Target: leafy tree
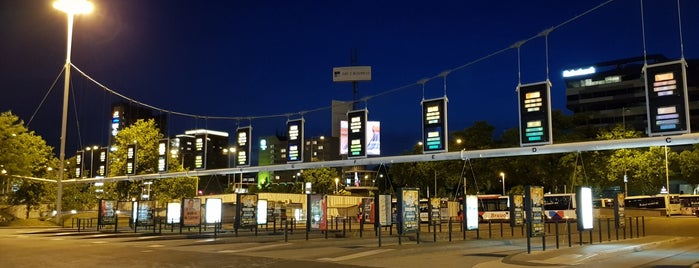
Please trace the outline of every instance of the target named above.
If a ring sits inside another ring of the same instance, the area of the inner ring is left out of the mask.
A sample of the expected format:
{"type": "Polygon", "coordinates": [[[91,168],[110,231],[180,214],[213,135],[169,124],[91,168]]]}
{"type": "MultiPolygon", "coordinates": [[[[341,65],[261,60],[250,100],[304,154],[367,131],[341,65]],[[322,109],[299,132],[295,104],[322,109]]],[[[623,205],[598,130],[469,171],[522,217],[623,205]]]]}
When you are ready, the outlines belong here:
{"type": "Polygon", "coordinates": [[[680,153],[679,161],[681,173],[687,182],[694,185],[699,184],[699,165],[695,164],[699,162],[699,144],[694,144],[691,150],[686,150],[680,153]]]}
{"type": "MultiPolygon", "coordinates": [[[[127,145],[135,143],[137,147],[136,174],[151,174],[155,172],[157,166],[158,152],[158,142],[163,136],[158,130],[154,120],[149,120],[138,120],[132,125],[121,130],[115,138],[115,151],[110,152],[110,163],[109,172],[110,176],[118,176],[125,175],[126,171],[126,163],[127,145]]],[[[197,177],[183,177],[181,178],[165,178],[156,180],[149,186],[152,198],[158,201],[163,205],[172,200],[180,199],[184,197],[194,196],[196,191],[197,177]]],[[[105,183],[104,193],[106,198],[113,198],[121,200],[128,200],[142,195],[145,187],[142,182],[121,181],[117,182],[105,183]]],[[[169,171],[176,172],[184,170],[180,162],[175,159],[170,154],[169,171]]]]}
{"type": "Polygon", "coordinates": [[[318,194],[333,194],[335,187],[335,178],[340,177],[337,170],[333,168],[318,168],[314,169],[308,169],[303,171],[302,176],[304,182],[311,182],[313,191],[318,194]]]}
{"type": "Polygon", "coordinates": [[[10,194],[9,202],[14,205],[25,205],[27,209],[27,217],[28,219],[30,210],[38,208],[41,203],[50,201],[56,197],[49,193],[50,187],[44,182],[26,179],[22,179],[21,176],[32,177],[55,178],[54,167],[58,166],[56,161],[52,154],[52,147],[48,146],[44,140],[30,131],[24,126],[24,122],[8,111],[0,114],[0,164],[7,175],[6,182],[10,185],[18,185],[18,190],[10,194]]]}

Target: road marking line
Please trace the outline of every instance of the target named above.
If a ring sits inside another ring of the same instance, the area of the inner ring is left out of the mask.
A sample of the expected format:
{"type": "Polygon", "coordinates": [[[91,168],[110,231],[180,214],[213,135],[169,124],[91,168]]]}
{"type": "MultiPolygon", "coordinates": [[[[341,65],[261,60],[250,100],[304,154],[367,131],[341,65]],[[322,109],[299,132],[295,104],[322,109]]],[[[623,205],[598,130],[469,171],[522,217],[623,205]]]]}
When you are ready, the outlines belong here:
{"type": "Polygon", "coordinates": [[[334,258],[323,258],[317,259],[321,261],[326,261],[335,262],[348,260],[369,256],[386,252],[394,250],[392,249],[375,249],[377,250],[373,250],[362,252],[352,254],[338,257],[334,258]]]}
{"type": "Polygon", "coordinates": [[[96,244],[104,244],[108,242],[104,241],[94,241],[91,243],[96,244]]]}
{"type": "Polygon", "coordinates": [[[246,248],[242,249],[230,250],[223,250],[217,252],[219,253],[234,253],[241,252],[254,251],[263,249],[267,249],[282,246],[289,245],[292,243],[287,243],[285,244],[273,244],[261,246],[246,248]]]}
{"type": "Polygon", "coordinates": [[[152,248],[157,248],[164,247],[164,245],[160,244],[151,244],[153,245],[148,245],[145,247],[152,248]]]}

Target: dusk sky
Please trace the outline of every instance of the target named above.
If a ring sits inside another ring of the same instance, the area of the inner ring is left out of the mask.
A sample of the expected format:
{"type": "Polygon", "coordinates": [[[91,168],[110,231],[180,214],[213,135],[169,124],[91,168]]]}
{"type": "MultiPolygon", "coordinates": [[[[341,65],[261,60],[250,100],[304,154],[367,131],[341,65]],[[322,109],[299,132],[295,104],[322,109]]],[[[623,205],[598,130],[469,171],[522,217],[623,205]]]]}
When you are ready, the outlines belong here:
{"type": "MultiPolygon", "coordinates": [[[[350,66],[350,51],[357,50],[357,65],[372,66],[372,81],[359,83],[359,98],[377,96],[359,104],[369,110],[369,120],[381,122],[383,155],[396,155],[411,148],[421,137],[421,100],[444,96],[444,81],[440,76],[426,83],[424,93],[417,81],[437,76],[444,71],[453,70],[446,78],[449,131],[463,130],[481,119],[495,126],[498,136],[504,129],[518,127],[516,87],[518,83],[517,49],[506,49],[519,41],[529,39],[546,29],[557,26],[598,6],[599,8],[552,31],[548,38],[548,52],[544,37],[533,38],[521,47],[521,84],[544,81],[548,76],[552,83],[552,106],[567,113],[562,70],[587,66],[593,63],[644,55],[640,0],[418,1],[277,1],[255,0],[231,1],[93,0],[94,13],[76,17],[71,62],[104,86],[140,102],[170,111],[199,115],[199,119],[171,115],[167,134],[176,135],[188,129],[205,128],[233,133],[238,126],[252,125],[254,138],[285,131],[286,113],[295,119],[301,111],[321,110],[304,114],[307,138],[331,134],[330,104],[332,100],[352,100],[351,83],[332,83],[332,67],[350,66]],[[205,120],[206,116],[254,118],[250,120],[205,120]]],[[[58,151],[63,77],[58,78],[66,57],[66,15],[53,8],[50,0],[2,0],[0,4],[0,78],[3,95],[0,99],[0,111],[10,110],[27,123],[50,89],[50,94],[29,126],[58,151]]],[[[680,59],[683,43],[685,59],[699,58],[699,1],[680,0],[682,25],[681,43],[677,1],[663,0],[644,0],[645,48],[648,54],[663,54],[671,59],[680,59]]],[[[94,144],[107,145],[110,104],[121,99],[105,91],[73,70],[66,155],[71,156],[81,147],[94,144]]]]}

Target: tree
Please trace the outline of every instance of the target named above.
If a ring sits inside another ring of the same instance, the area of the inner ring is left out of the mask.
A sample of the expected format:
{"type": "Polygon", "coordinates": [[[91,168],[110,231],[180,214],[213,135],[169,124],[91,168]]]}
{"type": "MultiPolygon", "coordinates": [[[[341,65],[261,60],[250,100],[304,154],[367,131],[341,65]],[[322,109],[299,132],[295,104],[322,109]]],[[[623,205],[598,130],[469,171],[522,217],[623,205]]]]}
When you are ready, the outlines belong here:
{"type": "Polygon", "coordinates": [[[308,169],[303,171],[302,176],[304,182],[311,182],[312,186],[313,192],[317,194],[333,194],[335,187],[335,178],[339,177],[337,170],[333,168],[316,168],[314,169],[308,169]]]}
{"type": "MultiPolygon", "coordinates": [[[[127,146],[131,144],[136,144],[137,151],[136,166],[136,174],[150,174],[155,172],[157,165],[158,153],[158,143],[163,137],[156,126],[154,120],[138,120],[132,125],[121,130],[116,136],[114,145],[117,149],[109,154],[110,162],[109,172],[110,176],[116,176],[125,175],[126,171],[126,162],[127,146]]],[[[158,201],[162,204],[166,204],[167,202],[195,195],[197,181],[197,177],[184,177],[180,178],[164,178],[153,181],[150,188],[152,198],[158,201]]],[[[142,194],[145,188],[142,182],[121,181],[119,182],[105,183],[105,197],[121,200],[129,200],[142,194]]],[[[177,172],[179,171],[185,171],[180,162],[175,159],[170,154],[169,171],[177,172]]]]}
{"type": "Polygon", "coordinates": [[[58,166],[56,161],[52,154],[52,147],[48,146],[44,140],[30,131],[24,126],[24,122],[8,111],[0,114],[0,163],[7,176],[14,176],[5,181],[11,185],[18,185],[18,190],[10,194],[9,202],[14,205],[25,205],[27,209],[27,217],[28,219],[30,210],[38,208],[41,203],[51,201],[55,196],[49,194],[50,187],[44,182],[20,178],[21,176],[32,177],[55,178],[54,167],[58,166]]]}

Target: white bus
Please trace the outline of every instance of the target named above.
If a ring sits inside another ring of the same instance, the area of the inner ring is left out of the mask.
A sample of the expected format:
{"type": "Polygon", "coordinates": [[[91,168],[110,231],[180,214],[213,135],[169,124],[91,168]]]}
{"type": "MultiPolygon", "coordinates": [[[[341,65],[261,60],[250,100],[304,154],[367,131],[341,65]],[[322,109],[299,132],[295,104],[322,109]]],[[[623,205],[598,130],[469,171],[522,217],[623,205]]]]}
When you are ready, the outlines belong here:
{"type": "Polygon", "coordinates": [[[642,196],[629,196],[625,198],[625,208],[637,209],[656,210],[665,211],[666,216],[675,215],[681,215],[682,211],[680,202],[680,198],[676,195],[666,195],[642,196]]]}
{"type": "Polygon", "coordinates": [[[479,221],[483,222],[486,221],[508,221],[510,217],[509,216],[509,200],[507,196],[503,196],[495,194],[491,195],[477,195],[478,201],[479,221]]]}
{"type": "Polygon", "coordinates": [[[575,193],[565,193],[561,194],[544,194],[544,208],[547,221],[573,221],[577,220],[576,207],[576,197],[575,193]]]}

